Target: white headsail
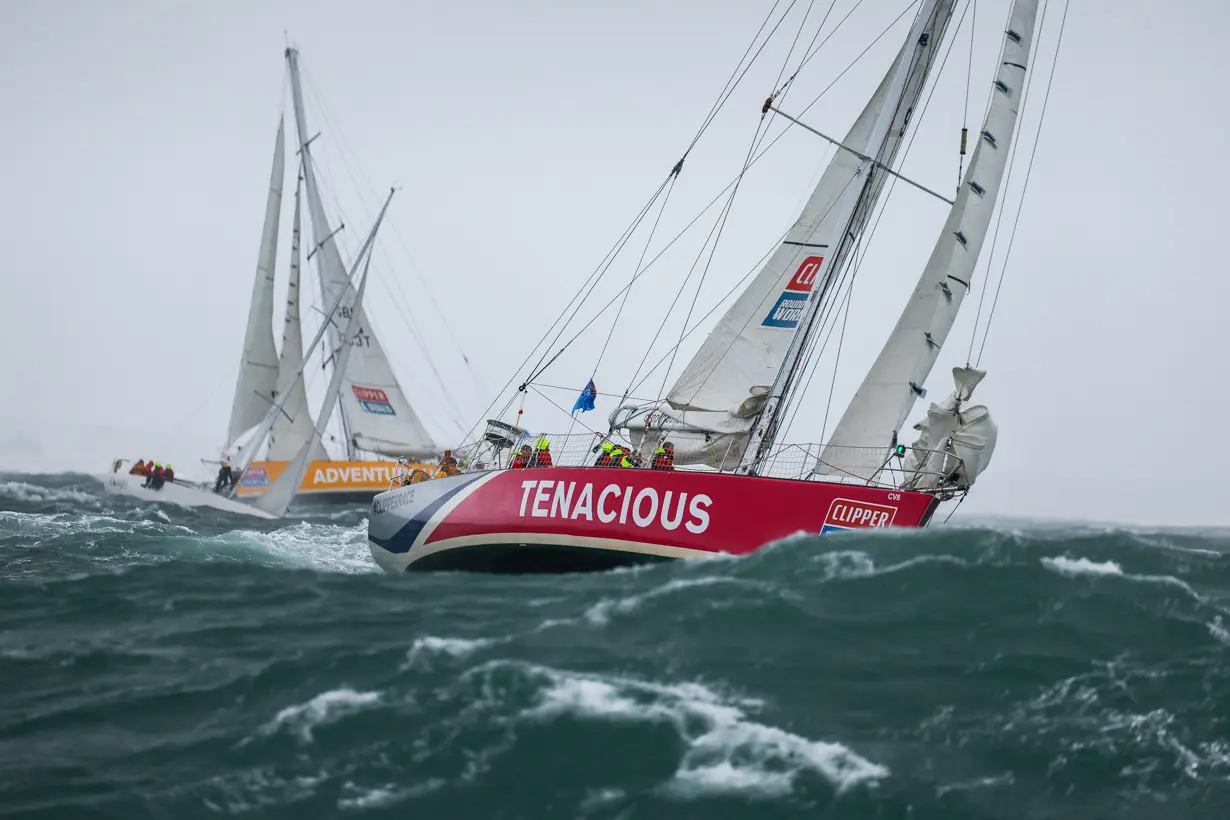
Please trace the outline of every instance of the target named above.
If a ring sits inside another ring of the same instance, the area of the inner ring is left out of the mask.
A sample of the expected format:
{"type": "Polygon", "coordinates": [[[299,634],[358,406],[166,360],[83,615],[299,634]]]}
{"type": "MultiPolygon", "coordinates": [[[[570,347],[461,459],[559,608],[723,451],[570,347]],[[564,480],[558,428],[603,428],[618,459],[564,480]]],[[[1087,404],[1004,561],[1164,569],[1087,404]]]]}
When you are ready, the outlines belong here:
{"type": "MultiPolygon", "coordinates": [[[[953,325],[970,283],[1002,186],[1026,77],[1038,4],[1037,0],[1017,0],[1012,7],[990,106],[962,185],[943,229],[915,289],[889,339],[851,401],[824,449],[815,472],[872,478],[887,461],[916,398],[924,396],[926,380],[953,325]]],[[[932,408],[924,427],[935,428],[935,413],[953,422],[925,433],[920,448],[943,449],[953,430],[979,417],[980,447],[987,457],[978,459],[982,467],[989,456],[986,437],[994,444],[993,424],[985,412],[960,411],[985,373],[960,367],[953,373],[958,387],[952,396],[932,408]],[[973,415],[963,420],[956,417],[961,412],[973,415]]]]}
{"type": "MultiPolygon", "coordinates": [[[[308,439],[304,442],[287,467],[268,489],[253,502],[257,508],[279,517],[285,514],[296,494],[313,458],[314,450],[320,446],[323,433],[333,413],[344,378],[347,362],[353,350],[359,347],[357,343],[344,344],[338,353],[332,376],[326,392],[319,417],[308,439]]],[[[361,305],[365,291],[370,263],[370,245],[383,219],[392,196],[391,191],[363,249],[367,252],[367,260],[342,338],[353,339],[356,332],[361,305]]]]}
{"type": "Polygon", "coordinates": [[[889,166],[902,141],[908,121],[918,100],[950,18],[954,0],[927,0],[885,77],[841,143],[850,150],[838,150],[787,237],[717,325],[675,383],[664,402],[617,410],[611,424],[628,430],[638,448],[649,435],[648,430],[667,432],[675,444],[677,464],[704,463],[727,469],[741,462],[749,431],[758,418],[800,328],[800,320],[810,299],[822,299],[838,267],[841,243],[851,241],[863,225],[851,223],[856,213],[869,214],[883,186],[878,179],[867,189],[868,155],[889,166]]]}
{"type": "MultiPolygon", "coordinates": [[[[348,435],[347,450],[358,449],[390,456],[429,458],[440,452],[403,392],[364,311],[359,307],[355,330],[350,339],[354,343],[343,378],[340,401],[344,425],[348,435]]],[[[290,69],[292,93],[303,164],[305,189],[316,247],[309,256],[316,255],[323,302],[328,305],[340,294],[348,294],[341,315],[348,320],[354,307],[350,296],[354,293],[323,206],[311,154],[299,75],[297,50],[288,48],[286,54],[290,69]]],[[[334,360],[341,349],[343,335],[337,326],[330,324],[329,337],[334,360]]]]}
{"type": "Polygon", "coordinates": [[[273,294],[285,161],[284,121],[279,121],[271,176],[259,253],[240,365],[228,428],[226,451],[231,451],[244,433],[260,423],[273,401],[278,379],[278,356],[272,331],[273,294]]]}
{"type": "MultiPolygon", "coordinates": [[[[307,441],[312,438],[314,425],[309,408],[304,380],[296,378],[296,370],[304,355],[299,309],[301,238],[301,183],[296,188],[290,264],[283,338],[278,363],[279,372],[278,395],[284,399],[282,412],[274,421],[266,458],[271,461],[287,461],[293,458],[307,441]]],[[[328,455],[320,441],[311,453],[311,460],[326,460],[328,455]]]]}

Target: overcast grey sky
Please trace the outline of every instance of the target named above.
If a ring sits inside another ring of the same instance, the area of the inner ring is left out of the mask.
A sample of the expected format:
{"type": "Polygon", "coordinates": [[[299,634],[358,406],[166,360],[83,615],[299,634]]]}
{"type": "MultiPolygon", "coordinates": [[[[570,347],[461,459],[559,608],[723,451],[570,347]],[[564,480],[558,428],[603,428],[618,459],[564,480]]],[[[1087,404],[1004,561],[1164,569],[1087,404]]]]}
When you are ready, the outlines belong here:
{"type": "MultiPolygon", "coordinates": [[[[769,0],[649,2],[227,2],[0,2],[0,238],[4,239],[5,351],[0,368],[0,469],[101,470],[113,456],[155,456],[187,469],[222,444],[242,341],[277,119],[285,105],[284,30],[301,50],[317,153],[334,215],[345,214],[345,248],[357,248],[389,184],[400,185],[379,244],[367,307],[403,384],[434,433],[447,443],[473,422],[678,159],[773,2],[769,0]],[[457,413],[442,400],[425,353],[451,383],[457,413]]],[[[1230,524],[1230,505],[1220,500],[1227,364],[1226,200],[1230,6],[1225,0],[1073,0],[1035,164],[983,365],[990,373],[977,392],[1000,423],[999,449],[965,508],[978,512],[1189,524],[1230,524]]],[[[943,223],[946,207],[901,185],[894,190],[858,276],[834,389],[833,424],[897,318],[943,223]]],[[[747,175],[696,305],[699,316],[745,274],[791,223],[832,153],[824,142],[795,128],[747,175]]],[[[806,5],[800,2],[686,163],[649,253],[680,229],[737,171],[806,5]]],[[[596,379],[602,391],[622,392],[717,214],[713,210],[637,286],[596,379]]],[[[967,18],[902,168],[925,184],[948,191],[955,184],[972,21],[967,18]]],[[[867,0],[801,74],[783,107],[796,112],[828,85],[907,3],[867,0]]],[[[903,38],[909,15],[803,117],[826,133],[844,134],[903,38]]],[[[968,125],[978,128],[1007,12],[1008,0],[979,0],[968,125]]],[[[609,326],[609,313],[542,380],[577,390],[590,375],[609,326]]],[[[820,439],[832,361],[821,363],[790,434],[795,441],[820,439]]],[[[950,390],[949,368],[964,361],[977,304],[975,290],[929,383],[934,398],[950,390]]],[[[640,233],[593,297],[595,307],[626,282],[645,239],[640,233]]],[[[1034,68],[1049,71],[1063,0],[1050,0],[1034,68]]],[[[526,405],[530,429],[565,427],[540,400],[526,405]]],[[[1017,135],[1029,147],[1041,108],[1041,94],[1029,104],[1017,135]]],[[[287,262],[293,170],[288,175],[279,283],[287,262]]],[[[603,427],[614,400],[603,398],[584,422],[603,427]]],[[[1017,203],[1025,163],[1020,156],[1007,199],[1017,203]]],[[[676,374],[704,336],[698,332],[678,354],[676,374]]],[[[815,0],[805,41],[831,1],[815,0]]],[[[829,29],[856,0],[836,0],[829,29]]],[[[660,373],[639,394],[657,395],[660,373]]],[[[664,332],[677,339],[682,314],[664,332]]],[[[991,274],[998,275],[1007,226],[991,274]]],[[[574,392],[552,396],[570,407],[574,392]]]]}

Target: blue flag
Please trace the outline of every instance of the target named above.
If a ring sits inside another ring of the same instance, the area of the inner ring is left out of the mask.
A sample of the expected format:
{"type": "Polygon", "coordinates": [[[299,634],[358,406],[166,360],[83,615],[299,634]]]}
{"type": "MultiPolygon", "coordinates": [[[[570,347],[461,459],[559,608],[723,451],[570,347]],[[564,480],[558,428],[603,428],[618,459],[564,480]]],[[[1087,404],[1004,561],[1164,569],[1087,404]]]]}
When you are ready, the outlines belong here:
{"type": "Polygon", "coordinates": [[[592,378],[583,389],[577,399],[572,409],[573,415],[579,410],[583,412],[595,409],[595,402],[597,391],[592,378]]]}

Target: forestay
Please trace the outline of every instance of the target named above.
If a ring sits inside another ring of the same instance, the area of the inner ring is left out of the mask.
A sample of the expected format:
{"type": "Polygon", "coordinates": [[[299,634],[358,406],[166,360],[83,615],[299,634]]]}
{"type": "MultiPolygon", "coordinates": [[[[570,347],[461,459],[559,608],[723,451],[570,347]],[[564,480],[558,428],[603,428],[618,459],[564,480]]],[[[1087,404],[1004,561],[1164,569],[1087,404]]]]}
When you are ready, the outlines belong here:
{"type": "MultiPolygon", "coordinates": [[[[285,398],[282,411],[275,419],[270,437],[270,442],[266,458],[271,461],[290,461],[312,437],[314,425],[309,408],[304,380],[296,378],[298,365],[304,357],[300,317],[301,201],[301,183],[296,188],[284,331],[278,366],[279,374],[278,395],[285,398]]],[[[329,455],[318,440],[311,453],[311,460],[327,460],[329,455]]]]}
{"type": "MultiPolygon", "coordinates": [[[[1002,186],[1026,77],[1038,5],[1037,0],[1017,0],[1012,8],[990,106],[964,180],[928,262],[894,330],[843,415],[820,458],[815,472],[872,478],[886,462],[916,399],[925,395],[923,386],[954,323],[970,283],[1002,186]]],[[[968,400],[981,376],[963,369],[954,372],[958,390],[930,412],[950,417],[956,425],[960,403],[968,400]]],[[[946,432],[936,429],[923,437],[929,449],[941,449],[953,428],[949,425],[946,432]]],[[[982,424],[993,444],[993,426],[988,417],[982,424]]],[[[934,427],[935,418],[918,428],[934,427]]]]}
{"type": "Polygon", "coordinates": [[[285,161],[284,121],[279,121],[263,228],[240,365],[228,428],[226,451],[231,452],[243,434],[261,422],[273,401],[278,381],[278,356],[272,330],[273,294],[285,161]]]}
{"type": "MultiPolygon", "coordinates": [[[[340,405],[349,438],[348,447],[395,457],[429,458],[440,453],[396,380],[388,360],[363,309],[354,305],[354,293],[322,203],[311,153],[299,75],[296,49],[287,49],[287,57],[290,69],[292,92],[303,165],[305,191],[315,242],[313,253],[316,257],[323,304],[331,304],[340,294],[343,305],[340,316],[349,322],[352,312],[357,313],[354,331],[349,337],[353,345],[341,383],[340,405]]],[[[342,334],[337,325],[330,323],[328,332],[334,367],[342,345],[342,334]]]]}
{"type": "Polygon", "coordinates": [[[836,271],[841,242],[852,240],[864,221],[852,226],[854,213],[869,214],[883,187],[878,180],[865,191],[867,163],[859,153],[889,166],[899,147],[951,16],[954,0],[929,0],[924,6],[883,80],[841,143],[850,150],[838,150],[784,241],[712,331],[669,392],[665,401],[638,408],[617,425],[628,429],[638,447],[651,427],[668,431],[676,446],[676,464],[703,463],[724,469],[739,464],[749,430],[756,421],[800,326],[800,320],[810,299],[822,299],[836,271]]]}

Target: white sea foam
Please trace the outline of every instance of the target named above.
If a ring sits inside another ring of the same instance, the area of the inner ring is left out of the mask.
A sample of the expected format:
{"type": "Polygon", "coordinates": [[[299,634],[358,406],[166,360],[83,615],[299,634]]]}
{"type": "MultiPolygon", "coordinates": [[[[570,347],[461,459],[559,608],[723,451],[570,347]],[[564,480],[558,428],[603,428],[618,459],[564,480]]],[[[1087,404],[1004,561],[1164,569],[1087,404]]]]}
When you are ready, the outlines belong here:
{"type": "Polygon", "coordinates": [[[425,668],[430,665],[433,658],[444,657],[455,659],[465,658],[496,643],[496,639],[471,639],[425,636],[415,639],[408,653],[402,669],[425,668]]]}
{"type": "Polygon", "coordinates": [[[381,701],[381,693],[372,691],[359,692],[349,688],[342,688],[321,693],[304,703],[281,709],[271,722],[262,727],[261,733],[267,735],[283,730],[291,731],[307,744],[313,740],[312,731],[321,726],[333,723],[347,716],[371,707],[381,701]]]}
{"type": "Polygon", "coordinates": [[[755,797],[778,797],[790,793],[796,780],[807,772],[827,779],[840,792],[861,784],[871,784],[890,775],[888,769],[862,757],[840,743],[812,740],[749,718],[749,711],[762,706],[760,701],[726,697],[707,686],[695,682],[667,685],[627,678],[567,672],[538,666],[523,666],[533,676],[544,680],[537,703],[523,713],[524,718],[541,721],[569,717],[627,722],[646,722],[672,725],[686,746],[673,777],[661,786],[663,791],[676,797],[690,798],[721,793],[738,793],[755,797]]]}

